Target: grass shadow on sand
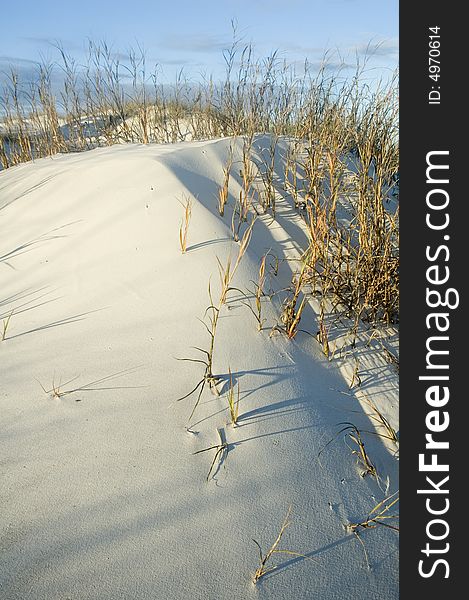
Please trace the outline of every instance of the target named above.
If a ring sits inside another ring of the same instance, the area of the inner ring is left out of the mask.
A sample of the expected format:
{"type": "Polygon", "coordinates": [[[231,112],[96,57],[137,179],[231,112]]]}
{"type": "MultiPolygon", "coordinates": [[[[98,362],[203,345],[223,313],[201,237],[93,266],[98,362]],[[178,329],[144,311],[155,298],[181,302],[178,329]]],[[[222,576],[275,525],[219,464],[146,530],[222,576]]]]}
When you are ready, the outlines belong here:
{"type": "Polygon", "coordinates": [[[78,221],[74,221],[53,229],[29,241],[21,243],[15,248],[0,255],[0,263],[3,263],[13,269],[15,268],[10,264],[10,260],[30,251],[39,245],[53,240],[66,238],[68,235],[58,235],[54,233],[79,222],[79,219],[78,221]]]}
{"type": "Polygon", "coordinates": [[[31,329],[11,336],[7,336],[6,340],[10,340],[41,331],[74,323],[84,320],[88,315],[98,312],[106,308],[101,308],[63,318],[53,322],[47,323],[31,329]]]}

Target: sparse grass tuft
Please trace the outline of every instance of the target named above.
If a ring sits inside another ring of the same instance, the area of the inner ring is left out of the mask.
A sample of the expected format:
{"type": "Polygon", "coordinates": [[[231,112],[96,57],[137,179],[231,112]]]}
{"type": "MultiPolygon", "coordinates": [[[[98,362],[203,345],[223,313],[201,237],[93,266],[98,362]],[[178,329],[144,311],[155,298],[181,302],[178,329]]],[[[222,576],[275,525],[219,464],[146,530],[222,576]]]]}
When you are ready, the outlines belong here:
{"type": "Polygon", "coordinates": [[[260,545],[254,538],[253,540],[259,550],[259,566],[254,573],[253,580],[255,585],[261,578],[277,569],[279,565],[266,566],[274,554],[285,554],[303,558],[312,562],[316,562],[312,558],[300,553],[289,550],[281,549],[278,548],[280,542],[286,530],[290,525],[291,505],[290,505],[279,532],[274,542],[268,551],[264,554],[260,545]]]}
{"type": "Polygon", "coordinates": [[[40,381],[39,384],[44,393],[55,399],[59,399],[64,396],[79,392],[102,391],[106,390],[127,389],[136,389],[144,387],[139,385],[135,386],[109,386],[107,382],[134,372],[141,367],[131,367],[133,368],[126,369],[76,387],[64,389],[64,387],[77,380],[79,376],[76,376],[64,383],[60,381],[56,384],[54,375],[51,388],[47,390],[40,381]]]}
{"type": "Polygon", "coordinates": [[[267,254],[265,254],[260,261],[259,274],[258,281],[253,283],[255,287],[255,292],[253,294],[255,301],[256,310],[253,309],[246,294],[246,300],[242,300],[242,302],[251,312],[254,316],[257,322],[257,328],[259,332],[262,331],[266,319],[262,319],[262,297],[264,297],[265,271],[267,254]]]}
{"type": "Polygon", "coordinates": [[[208,288],[210,303],[206,310],[206,316],[208,312],[209,326],[205,321],[201,321],[209,334],[210,340],[209,349],[207,350],[197,347],[193,348],[206,356],[206,359],[182,358],[177,358],[177,360],[203,364],[205,367],[204,373],[202,378],[191,391],[177,399],[180,401],[185,399],[198,392],[196,400],[189,417],[189,422],[192,417],[199,403],[206,385],[215,389],[219,378],[213,375],[213,356],[217,326],[220,311],[220,307],[215,306],[213,301],[210,282],[208,288]]]}
{"type": "Polygon", "coordinates": [[[399,515],[397,514],[390,513],[390,511],[399,501],[399,493],[398,491],[376,504],[365,519],[359,522],[351,523],[347,523],[347,529],[355,533],[362,529],[370,529],[382,526],[389,528],[395,531],[399,531],[399,527],[391,523],[399,520],[399,515]]]}
{"type": "Polygon", "coordinates": [[[370,475],[378,479],[378,474],[366,451],[360,431],[353,423],[339,423],[339,425],[345,425],[321,450],[318,454],[318,459],[323,452],[337,437],[343,433],[347,433],[348,437],[356,444],[357,448],[352,450],[352,454],[356,455],[360,464],[363,468],[362,477],[370,475]]]}
{"type": "Polygon", "coordinates": [[[38,382],[41,388],[45,394],[50,395],[51,398],[59,400],[63,396],[73,393],[76,389],[66,390],[62,389],[63,387],[76,380],[78,376],[75,377],[62,384],[60,380],[58,384],[55,381],[55,374],[52,383],[52,387],[48,390],[39,382],[38,382]]]}
{"type": "Polygon", "coordinates": [[[218,459],[220,466],[224,461],[228,453],[229,446],[226,440],[223,428],[218,428],[217,431],[220,441],[220,443],[201,450],[197,451],[192,454],[197,455],[212,450],[216,450],[215,454],[208,473],[206,479],[207,483],[209,480],[218,459]]]}

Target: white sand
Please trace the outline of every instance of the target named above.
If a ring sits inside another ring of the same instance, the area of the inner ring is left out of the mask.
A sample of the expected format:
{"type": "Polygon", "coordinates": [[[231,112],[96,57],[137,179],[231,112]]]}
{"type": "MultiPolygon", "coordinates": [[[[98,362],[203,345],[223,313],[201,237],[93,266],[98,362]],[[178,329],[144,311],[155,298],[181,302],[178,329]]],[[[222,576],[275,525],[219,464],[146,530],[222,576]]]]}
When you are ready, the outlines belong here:
{"type": "MultiPolygon", "coordinates": [[[[176,361],[176,357],[200,357],[191,346],[207,347],[208,335],[199,321],[209,303],[207,289],[209,277],[217,294],[217,261],[236,256],[238,245],[230,239],[231,208],[222,219],[216,209],[216,194],[228,148],[228,140],[160,146],[119,146],[23,164],[0,173],[0,310],[3,321],[14,309],[1,350],[0,410],[1,426],[0,598],[9,600],[238,599],[394,599],[398,597],[398,535],[384,526],[362,533],[371,569],[367,568],[363,547],[342,525],[366,517],[371,508],[388,493],[398,490],[398,465],[391,447],[378,436],[363,434],[367,449],[382,479],[362,478],[357,460],[341,434],[317,459],[319,451],[340,431],[342,422],[352,422],[368,432],[373,426],[335,363],[326,361],[315,338],[300,332],[292,342],[282,335],[256,331],[255,318],[232,291],[230,309],[224,306],[215,345],[214,370],[226,377],[229,366],[241,388],[240,427],[229,426],[226,398],[206,390],[192,420],[190,434],[185,428],[195,397],[177,402],[203,375],[203,365],[176,361]],[[255,585],[250,581],[259,561],[254,537],[266,551],[274,541],[290,503],[293,517],[280,546],[315,560],[279,553],[271,559],[279,568],[255,585]],[[181,255],[178,239],[182,193],[195,197],[187,255],[181,255]],[[219,442],[217,428],[223,427],[229,447],[226,458],[205,482],[215,452],[192,454],[219,442]],[[55,400],[43,391],[77,377],[62,389],[70,390],[116,374],[121,374],[55,400]]],[[[270,248],[276,255],[292,258],[306,239],[299,218],[286,202],[280,202],[277,222],[265,215],[256,221],[252,241],[232,283],[236,288],[252,290],[261,256],[270,248]]],[[[364,357],[362,390],[374,398],[393,424],[397,425],[397,376],[372,348],[364,357]]],[[[278,277],[268,277],[267,286],[277,290],[289,285],[294,264],[283,262],[278,277]]],[[[263,303],[268,329],[279,319],[279,298],[263,303]]],[[[301,323],[315,334],[312,308],[301,323]]]]}

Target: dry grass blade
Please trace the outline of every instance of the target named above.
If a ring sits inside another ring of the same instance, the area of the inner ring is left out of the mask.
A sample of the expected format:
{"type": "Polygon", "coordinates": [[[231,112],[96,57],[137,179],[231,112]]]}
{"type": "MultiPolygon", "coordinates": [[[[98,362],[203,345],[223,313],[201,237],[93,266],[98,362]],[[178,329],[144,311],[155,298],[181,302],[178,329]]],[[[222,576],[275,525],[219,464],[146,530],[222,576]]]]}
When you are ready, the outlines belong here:
{"type": "Polygon", "coordinates": [[[284,326],[283,330],[289,339],[293,339],[296,335],[298,331],[298,326],[300,322],[302,314],[306,304],[306,297],[303,298],[297,307],[298,295],[294,294],[292,298],[287,298],[284,302],[281,316],[281,320],[284,326]]]}
{"type": "Polygon", "coordinates": [[[233,273],[236,270],[249,245],[252,235],[253,228],[256,220],[255,216],[245,231],[241,239],[238,254],[233,273]]]}
{"type": "Polygon", "coordinates": [[[247,290],[253,297],[254,295],[256,309],[254,310],[250,302],[248,295],[240,290],[239,290],[245,299],[240,301],[248,308],[255,318],[257,322],[257,328],[259,332],[263,330],[263,326],[266,321],[267,320],[262,318],[262,298],[265,296],[264,289],[266,274],[265,276],[266,260],[268,254],[266,254],[261,258],[259,270],[259,275],[257,283],[253,281],[255,292],[251,292],[249,289],[247,290]]]}
{"type": "Polygon", "coordinates": [[[264,295],[264,288],[266,275],[265,273],[267,254],[265,254],[260,261],[258,282],[256,286],[256,292],[255,296],[256,308],[257,313],[255,315],[258,322],[258,330],[261,331],[263,327],[263,323],[266,321],[262,319],[262,304],[261,299],[264,295]]]}
{"type": "Polygon", "coordinates": [[[306,304],[306,297],[304,296],[301,301],[298,307],[292,305],[290,313],[291,317],[289,321],[287,322],[286,327],[287,337],[292,340],[296,335],[298,331],[298,326],[300,322],[303,311],[306,304]]]}
{"type": "Polygon", "coordinates": [[[223,170],[223,182],[221,186],[218,191],[218,206],[219,214],[223,217],[226,203],[227,203],[229,194],[229,186],[230,176],[233,160],[233,146],[230,144],[229,156],[226,164],[223,170]]]}
{"type": "Polygon", "coordinates": [[[231,283],[235,274],[251,240],[253,227],[254,227],[255,219],[253,219],[241,238],[239,245],[238,254],[233,269],[231,266],[231,257],[229,257],[225,267],[222,265],[221,261],[217,258],[221,288],[220,299],[218,309],[219,311],[222,305],[226,302],[227,295],[231,288],[231,283]]]}
{"type": "Polygon", "coordinates": [[[11,318],[14,312],[14,308],[7,317],[2,320],[2,328],[1,341],[5,341],[11,318]]]}
{"type": "Polygon", "coordinates": [[[181,251],[183,254],[186,253],[187,247],[187,241],[189,225],[191,217],[192,211],[192,200],[189,196],[181,203],[184,208],[184,212],[182,222],[179,231],[179,239],[181,251]]]}
{"type": "Polygon", "coordinates": [[[240,390],[239,384],[238,382],[237,397],[235,398],[234,384],[231,370],[229,367],[229,388],[227,397],[229,410],[231,419],[231,423],[235,426],[238,420],[239,414],[240,390]]]}
{"type": "Polygon", "coordinates": [[[219,214],[224,217],[224,208],[227,202],[228,198],[228,181],[225,175],[224,177],[224,181],[223,186],[219,188],[218,193],[218,206],[219,214]]]}
{"type": "Polygon", "coordinates": [[[370,475],[377,478],[377,472],[375,467],[372,463],[367,453],[359,430],[353,425],[353,432],[350,432],[349,435],[350,439],[358,446],[358,450],[352,450],[352,453],[356,455],[364,468],[364,470],[362,473],[362,477],[365,477],[366,475],[370,475]]]}
{"type": "Polygon", "coordinates": [[[231,257],[228,258],[225,268],[222,264],[218,257],[217,258],[221,288],[220,303],[225,305],[227,293],[230,289],[230,285],[234,272],[231,271],[231,257]]]}
{"type": "Polygon", "coordinates": [[[317,333],[317,341],[321,344],[323,353],[327,357],[329,357],[330,351],[329,338],[329,334],[328,329],[325,323],[324,315],[324,311],[321,310],[318,320],[319,329],[317,333]]]}
{"type": "Polygon", "coordinates": [[[352,374],[351,381],[348,389],[352,389],[355,385],[359,388],[362,384],[362,380],[359,374],[359,361],[357,357],[355,357],[355,365],[352,374]]]}

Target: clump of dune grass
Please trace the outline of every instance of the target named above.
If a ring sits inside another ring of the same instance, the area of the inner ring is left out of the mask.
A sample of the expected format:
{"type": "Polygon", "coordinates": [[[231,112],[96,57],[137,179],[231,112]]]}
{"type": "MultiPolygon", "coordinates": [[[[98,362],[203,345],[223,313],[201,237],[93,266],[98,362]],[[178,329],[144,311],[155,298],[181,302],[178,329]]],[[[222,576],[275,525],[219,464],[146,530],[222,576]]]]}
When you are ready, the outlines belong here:
{"type": "Polygon", "coordinates": [[[237,264],[232,268],[231,256],[229,256],[227,260],[225,265],[223,265],[217,256],[218,269],[220,284],[220,306],[226,303],[228,292],[231,291],[231,284],[237,264]]]}
{"type": "Polygon", "coordinates": [[[307,270],[306,264],[303,264],[299,273],[294,275],[291,288],[288,295],[284,301],[280,318],[283,325],[274,327],[272,332],[276,330],[283,331],[289,339],[293,339],[299,331],[299,326],[304,309],[307,303],[307,298],[304,292],[304,287],[307,270]],[[303,297],[300,300],[302,293],[303,297]]]}
{"type": "Polygon", "coordinates": [[[300,553],[285,549],[280,549],[279,545],[286,530],[291,525],[290,517],[292,508],[290,504],[285,517],[278,534],[274,542],[266,553],[263,552],[261,547],[257,540],[253,539],[259,551],[259,565],[253,576],[253,583],[255,584],[266,575],[274,571],[278,568],[279,565],[267,566],[271,559],[275,554],[285,554],[303,558],[312,562],[316,562],[312,558],[300,553]]]}
{"type": "Polygon", "coordinates": [[[187,242],[188,232],[192,211],[192,199],[189,197],[185,197],[181,203],[184,209],[183,218],[180,226],[179,233],[179,237],[180,247],[182,254],[186,253],[187,249],[187,242]]]}
{"type": "Polygon", "coordinates": [[[349,424],[347,429],[341,430],[343,431],[348,429],[348,437],[354,442],[358,449],[351,450],[353,455],[357,456],[359,462],[362,466],[364,470],[362,472],[361,476],[364,477],[367,475],[370,475],[376,478],[378,477],[377,473],[376,468],[371,461],[369,456],[366,451],[364,443],[362,439],[361,434],[357,427],[355,425],[349,424]]]}
{"type": "Polygon", "coordinates": [[[328,118],[327,125],[322,122],[314,137],[308,140],[306,157],[302,166],[306,176],[307,226],[310,233],[310,243],[303,257],[309,267],[311,285],[314,291],[322,294],[324,301],[328,297],[332,300],[336,310],[340,310],[352,320],[351,333],[356,337],[360,321],[392,323],[397,322],[399,293],[398,286],[398,210],[389,204],[390,183],[398,169],[398,150],[396,142],[396,97],[391,89],[382,96],[377,95],[367,103],[366,98],[358,94],[352,95],[344,91],[346,97],[327,106],[328,118]],[[339,218],[339,207],[342,214],[348,213],[347,219],[339,218]],[[349,112],[348,101],[355,107],[354,113],[349,112]],[[352,171],[347,161],[354,163],[352,171]],[[348,121],[349,127],[342,127],[348,121]]]}
{"type": "Polygon", "coordinates": [[[235,201],[232,214],[231,227],[234,241],[238,241],[241,227],[243,223],[247,222],[249,214],[252,208],[257,215],[257,211],[254,207],[254,199],[256,191],[253,187],[253,183],[255,178],[256,166],[251,157],[254,137],[254,131],[252,122],[249,118],[246,133],[243,139],[243,144],[242,167],[239,173],[241,180],[241,187],[238,198],[235,201]]]}
{"type": "Polygon", "coordinates": [[[296,335],[298,331],[298,327],[306,302],[306,297],[304,296],[298,304],[298,296],[294,293],[293,296],[285,301],[282,313],[281,318],[286,334],[289,339],[293,339],[296,335]]]}

